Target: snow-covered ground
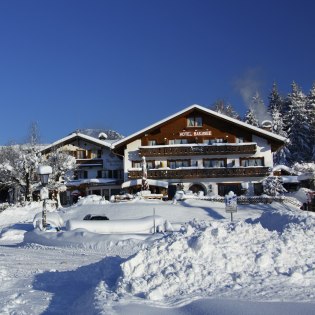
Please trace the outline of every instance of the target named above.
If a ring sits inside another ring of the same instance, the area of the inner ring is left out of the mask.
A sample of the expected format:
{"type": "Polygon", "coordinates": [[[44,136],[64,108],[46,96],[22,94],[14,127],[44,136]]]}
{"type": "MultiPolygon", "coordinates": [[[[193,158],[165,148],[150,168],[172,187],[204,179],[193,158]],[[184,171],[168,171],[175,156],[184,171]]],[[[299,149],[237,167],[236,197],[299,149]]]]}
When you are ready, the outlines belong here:
{"type": "Polygon", "coordinates": [[[58,211],[64,225],[60,232],[43,232],[33,227],[33,218],[42,211],[39,203],[24,207],[10,208],[0,213],[0,314],[187,314],[315,314],[315,213],[303,212],[292,205],[277,203],[239,206],[233,222],[225,211],[225,204],[191,199],[173,204],[169,202],[136,200],[118,203],[109,203],[91,196],[79,201],[76,205],[58,211]],[[179,232],[150,234],[143,233],[95,234],[84,229],[66,230],[66,221],[71,220],[82,220],[86,214],[104,214],[111,220],[132,220],[153,216],[153,213],[169,222],[179,232]]]}

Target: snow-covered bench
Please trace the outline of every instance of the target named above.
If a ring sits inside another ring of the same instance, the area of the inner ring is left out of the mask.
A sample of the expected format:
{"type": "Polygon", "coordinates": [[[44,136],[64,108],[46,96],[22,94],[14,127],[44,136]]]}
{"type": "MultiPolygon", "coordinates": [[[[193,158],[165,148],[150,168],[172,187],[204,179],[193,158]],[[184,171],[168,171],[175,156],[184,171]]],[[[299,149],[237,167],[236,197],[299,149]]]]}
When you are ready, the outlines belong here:
{"type": "Polygon", "coordinates": [[[163,194],[150,194],[146,195],[142,195],[142,198],[147,199],[157,199],[162,200],[164,196],[163,194]]]}

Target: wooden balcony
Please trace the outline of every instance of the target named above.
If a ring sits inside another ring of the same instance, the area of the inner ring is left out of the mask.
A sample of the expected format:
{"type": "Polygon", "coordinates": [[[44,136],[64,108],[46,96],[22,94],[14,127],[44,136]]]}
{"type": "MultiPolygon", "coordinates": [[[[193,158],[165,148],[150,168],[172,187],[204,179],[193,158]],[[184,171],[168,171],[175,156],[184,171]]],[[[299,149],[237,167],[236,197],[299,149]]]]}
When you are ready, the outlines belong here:
{"type": "Polygon", "coordinates": [[[77,165],[81,167],[94,167],[92,166],[99,167],[103,167],[103,159],[77,159],[76,162],[77,165]]]}
{"type": "Polygon", "coordinates": [[[210,155],[230,155],[237,154],[235,155],[244,154],[255,154],[257,147],[255,143],[245,144],[227,144],[211,145],[196,144],[186,145],[158,146],[143,146],[139,147],[139,155],[147,157],[182,156],[210,155]]]}
{"type": "MultiPolygon", "coordinates": [[[[270,168],[266,167],[240,167],[238,168],[206,168],[202,169],[198,168],[194,169],[154,169],[148,170],[148,178],[153,179],[182,179],[205,178],[219,178],[242,177],[264,177],[270,175],[270,168]]],[[[132,170],[128,172],[128,179],[138,179],[142,177],[142,171],[132,170]]]]}

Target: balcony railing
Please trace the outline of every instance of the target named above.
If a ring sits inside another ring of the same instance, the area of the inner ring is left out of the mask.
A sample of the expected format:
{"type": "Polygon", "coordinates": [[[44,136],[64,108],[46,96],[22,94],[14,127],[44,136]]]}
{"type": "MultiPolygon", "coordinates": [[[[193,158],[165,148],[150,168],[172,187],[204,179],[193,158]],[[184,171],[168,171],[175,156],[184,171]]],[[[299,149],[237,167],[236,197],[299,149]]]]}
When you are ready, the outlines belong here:
{"type": "MultiPolygon", "coordinates": [[[[153,179],[181,179],[204,178],[208,178],[243,177],[264,177],[270,175],[270,168],[266,167],[242,167],[236,168],[213,168],[195,169],[191,168],[187,169],[154,169],[148,170],[148,178],[153,179]]],[[[128,179],[138,179],[142,177],[142,171],[130,170],[128,173],[128,179]]]]}
{"type": "Polygon", "coordinates": [[[81,167],[89,167],[96,166],[103,167],[103,159],[77,159],[76,162],[77,165],[81,167]]]}
{"type": "Polygon", "coordinates": [[[207,145],[199,144],[183,145],[161,146],[143,146],[139,147],[139,152],[141,156],[149,157],[170,156],[183,156],[206,155],[221,155],[244,154],[255,154],[258,146],[254,143],[246,144],[232,144],[224,143],[222,144],[207,145]]]}

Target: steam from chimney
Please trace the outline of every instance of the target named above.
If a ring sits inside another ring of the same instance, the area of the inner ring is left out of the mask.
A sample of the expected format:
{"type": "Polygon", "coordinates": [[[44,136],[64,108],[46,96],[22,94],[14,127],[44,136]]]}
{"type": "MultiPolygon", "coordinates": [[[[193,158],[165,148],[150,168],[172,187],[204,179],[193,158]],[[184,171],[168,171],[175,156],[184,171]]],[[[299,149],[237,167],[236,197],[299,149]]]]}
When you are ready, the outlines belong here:
{"type": "Polygon", "coordinates": [[[260,74],[260,70],[257,68],[247,70],[244,75],[236,80],[234,84],[235,88],[240,94],[244,102],[247,107],[252,109],[260,123],[265,120],[271,120],[271,116],[267,111],[267,109],[258,91],[261,90],[262,83],[259,78],[260,74]]]}

